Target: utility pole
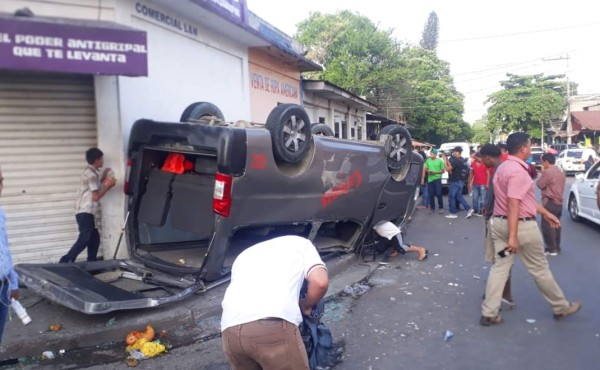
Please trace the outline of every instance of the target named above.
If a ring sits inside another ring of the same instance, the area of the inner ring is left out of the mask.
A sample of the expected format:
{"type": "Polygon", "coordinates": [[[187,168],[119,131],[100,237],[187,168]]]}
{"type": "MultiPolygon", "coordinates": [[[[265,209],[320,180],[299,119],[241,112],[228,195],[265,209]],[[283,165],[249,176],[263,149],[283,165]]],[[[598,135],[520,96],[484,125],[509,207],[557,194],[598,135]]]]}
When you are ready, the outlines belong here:
{"type": "MultiPolygon", "coordinates": [[[[566,78],[566,90],[567,112],[566,128],[567,136],[567,143],[570,144],[572,143],[571,135],[572,133],[571,121],[570,106],[570,94],[571,96],[569,78],[568,74],[569,70],[569,62],[570,56],[568,53],[564,56],[553,58],[545,58],[541,60],[546,61],[566,60],[567,69],[565,74],[566,78]]],[[[543,132],[542,135],[543,138],[543,132]]]]}

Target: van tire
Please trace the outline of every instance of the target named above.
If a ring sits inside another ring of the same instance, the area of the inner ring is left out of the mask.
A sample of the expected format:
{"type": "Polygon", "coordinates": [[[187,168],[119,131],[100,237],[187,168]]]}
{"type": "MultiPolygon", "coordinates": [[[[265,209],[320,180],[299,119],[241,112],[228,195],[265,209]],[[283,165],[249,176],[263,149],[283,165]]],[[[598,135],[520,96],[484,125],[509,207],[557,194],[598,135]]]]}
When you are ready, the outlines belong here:
{"type": "Polygon", "coordinates": [[[324,136],[328,136],[330,137],[334,136],[334,133],[331,127],[324,123],[316,123],[311,125],[311,131],[312,135],[324,136]]]}
{"type": "Polygon", "coordinates": [[[214,117],[220,120],[224,121],[224,116],[220,109],[215,105],[211,103],[207,102],[195,102],[186,107],[180,118],[180,122],[193,122],[202,118],[203,117],[214,117]]]}
{"type": "Polygon", "coordinates": [[[412,153],[412,140],[409,132],[403,127],[399,125],[393,124],[382,128],[379,135],[378,140],[382,140],[384,135],[388,135],[389,137],[384,143],[388,168],[390,172],[395,172],[400,171],[410,164],[410,160],[412,153]]]}
{"type": "Polygon", "coordinates": [[[267,118],[266,127],[270,132],[271,136],[274,156],[277,161],[294,164],[301,162],[309,151],[311,143],[312,135],[309,117],[306,112],[301,106],[294,104],[280,104],[273,109],[267,118]]]}

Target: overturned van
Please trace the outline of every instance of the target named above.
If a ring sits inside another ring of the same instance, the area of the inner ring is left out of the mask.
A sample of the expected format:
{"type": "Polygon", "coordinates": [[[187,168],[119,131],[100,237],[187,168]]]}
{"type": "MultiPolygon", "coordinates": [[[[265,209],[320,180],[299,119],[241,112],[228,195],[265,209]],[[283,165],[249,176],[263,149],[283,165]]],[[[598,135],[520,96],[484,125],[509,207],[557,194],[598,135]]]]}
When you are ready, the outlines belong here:
{"type": "Polygon", "coordinates": [[[132,126],[128,151],[129,160],[127,224],[125,229],[130,259],[66,264],[17,264],[22,283],[43,296],[78,311],[91,314],[158,306],[182,300],[194,292],[203,291],[227,282],[233,260],[246,248],[258,242],[285,234],[299,235],[310,239],[325,259],[330,255],[358,252],[377,222],[388,220],[400,225],[406,222],[414,209],[423,162],[421,155],[413,155],[410,134],[400,125],[384,126],[377,141],[352,141],[331,137],[322,124],[311,125],[304,108],[291,104],[279,104],[270,114],[265,125],[239,121],[234,123],[225,122],[219,109],[210,103],[195,103],[186,108],[179,123],[139,120],[132,126]]]}

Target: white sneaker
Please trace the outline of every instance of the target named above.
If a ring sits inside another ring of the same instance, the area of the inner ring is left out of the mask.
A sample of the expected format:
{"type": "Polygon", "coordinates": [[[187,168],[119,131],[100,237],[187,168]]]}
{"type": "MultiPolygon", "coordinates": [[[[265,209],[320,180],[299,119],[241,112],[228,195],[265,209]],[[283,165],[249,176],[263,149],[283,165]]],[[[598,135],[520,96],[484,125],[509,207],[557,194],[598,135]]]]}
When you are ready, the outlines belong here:
{"type": "Polygon", "coordinates": [[[473,209],[469,209],[467,212],[467,214],[465,218],[469,219],[467,218],[469,218],[473,215],[474,211],[473,209]]]}
{"type": "Polygon", "coordinates": [[[458,217],[456,214],[449,214],[444,217],[451,219],[454,219],[458,217]]]}

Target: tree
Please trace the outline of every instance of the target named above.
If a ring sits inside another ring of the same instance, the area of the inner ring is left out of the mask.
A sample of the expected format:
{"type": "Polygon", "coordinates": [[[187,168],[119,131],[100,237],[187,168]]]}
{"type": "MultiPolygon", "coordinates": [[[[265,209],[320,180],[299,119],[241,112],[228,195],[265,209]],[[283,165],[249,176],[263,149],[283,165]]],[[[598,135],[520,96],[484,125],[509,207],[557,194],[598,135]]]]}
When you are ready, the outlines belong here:
{"type": "Polygon", "coordinates": [[[340,11],[335,14],[312,13],[308,18],[300,23],[296,38],[309,48],[308,58],[324,66],[324,71],[308,74],[308,78],[324,79],[358,95],[363,96],[379,106],[379,111],[391,119],[399,120],[406,117],[411,125],[417,127],[413,132],[415,137],[434,143],[438,143],[452,139],[469,139],[471,134],[470,126],[462,120],[463,106],[463,97],[455,88],[449,70],[448,63],[438,58],[434,51],[412,46],[404,46],[391,36],[392,30],[381,30],[369,18],[347,11],[340,11]]]}
{"type": "Polygon", "coordinates": [[[477,120],[473,123],[472,128],[473,133],[472,142],[481,144],[482,145],[490,142],[490,135],[494,134],[488,129],[487,117],[485,114],[481,119],[477,120]]]}
{"type": "Polygon", "coordinates": [[[429,16],[423,30],[421,39],[420,44],[421,47],[428,50],[435,51],[437,47],[438,43],[439,31],[439,24],[437,15],[435,11],[432,11],[429,16]]]}
{"type": "Polygon", "coordinates": [[[521,131],[529,133],[533,137],[540,137],[542,125],[548,125],[553,118],[563,114],[567,102],[561,93],[565,88],[565,84],[561,79],[565,76],[561,75],[546,76],[542,74],[528,75],[521,75],[507,74],[508,80],[501,82],[502,90],[492,93],[486,101],[492,104],[488,109],[488,128],[492,131],[499,130],[506,133],[514,131],[521,131]]]}
{"type": "Polygon", "coordinates": [[[462,118],[464,110],[464,96],[456,90],[450,73],[449,64],[436,56],[435,52],[417,47],[408,47],[401,51],[401,65],[403,83],[398,94],[399,99],[403,103],[402,108],[410,123],[415,126],[414,135],[429,142],[437,144],[448,141],[458,141],[469,140],[472,134],[470,127],[462,118]]]}
{"type": "Polygon", "coordinates": [[[392,30],[380,30],[370,19],[348,11],[341,11],[335,14],[312,13],[308,18],[299,24],[296,38],[310,48],[306,57],[324,66],[324,71],[308,74],[309,78],[324,79],[351,91],[360,96],[372,96],[379,85],[385,85],[394,73],[394,65],[397,61],[398,49],[391,37],[392,30]]]}

